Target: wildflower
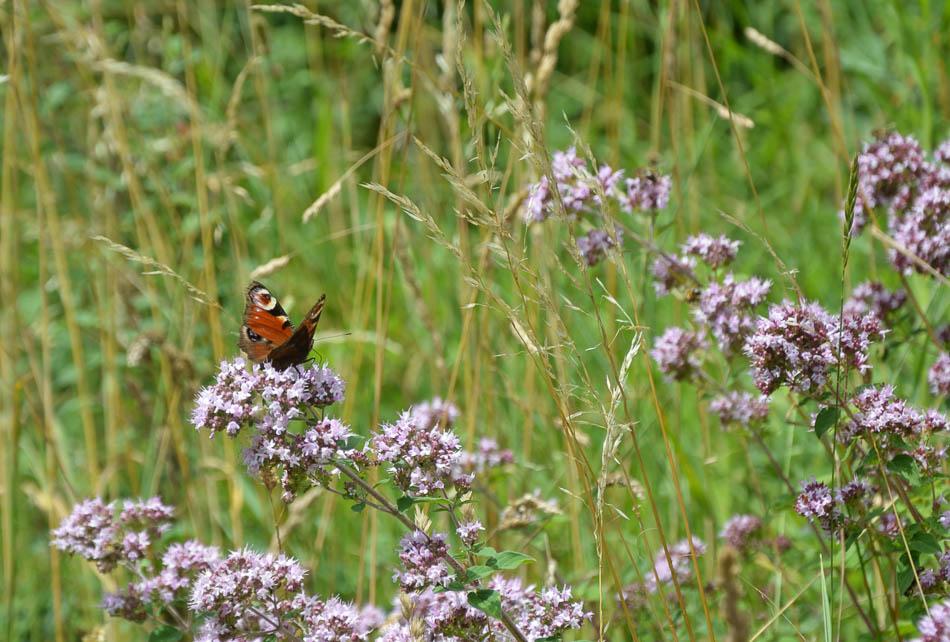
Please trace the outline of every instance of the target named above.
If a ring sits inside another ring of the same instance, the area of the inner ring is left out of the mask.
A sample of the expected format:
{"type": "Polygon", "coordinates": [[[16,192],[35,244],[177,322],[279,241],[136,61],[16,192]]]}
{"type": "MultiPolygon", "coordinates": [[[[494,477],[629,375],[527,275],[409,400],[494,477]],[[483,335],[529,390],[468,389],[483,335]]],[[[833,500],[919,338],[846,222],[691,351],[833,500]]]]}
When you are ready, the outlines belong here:
{"type": "Polygon", "coordinates": [[[294,607],[299,613],[300,626],[303,633],[302,639],[308,642],[355,642],[366,639],[375,626],[373,621],[367,621],[365,614],[351,603],[345,602],[336,596],[323,600],[302,594],[295,596],[294,607]]]}
{"type": "Polygon", "coordinates": [[[653,570],[647,574],[644,581],[646,592],[655,594],[660,584],[669,584],[675,579],[678,583],[682,583],[692,577],[693,568],[692,559],[693,550],[698,557],[706,552],[706,544],[693,535],[692,540],[682,540],[668,547],[669,561],[664,550],[659,550],[654,557],[653,570]]]}
{"type": "Polygon", "coordinates": [[[904,251],[893,248],[889,251],[889,257],[894,267],[906,274],[915,270],[923,274],[929,273],[917,261],[921,261],[937,272],[945,276],[950,275],[950,189],[935,187],[923,192],[916,201],[911,211],[904,216],[892,218],[889,225],[890,232],[893,238],[904,251]]]}
{"type": "Polygon", "coordinates": [[[634,177],[625,179],[625,192],[618,197],[621,208],[625,211],[653,212],[667,208],[672,182],[670,176],[658,174],[651,170],[644,170],[634,177]]]}
{"type": "Polygon", "coordinates": [[[921,443],[912,449],[909,454],[916,462],[922,473],[929,476],[939,471],[946,457],[946,448],[937,448],[930,445],[921,443]]]}
{"type": "Polygon", "coordinates": [[[189,587],[192,580],[200,573],[211,568],[220,559],[220,552],[217,547],[205,545],[196,540],[188,540],[182,543],[174,543],[167,548],[161,559],[162,569],[158,576],[158,582],[149,588],[158,593],[158,597],[165,602],[171,602],[179,592],[189,587]]]}
{"type": "Polygon", "coordinates": [[[420,639],[428,640],[480,640],[493,638],[507,642],[508,638],[504,629],[497,621],[490,620],[486,614],[470,606],[464,592],[449,591],[437,593],[428,588],[421,591],[401,596],[401,610],[404,617],[409,619],[390,617],[381,630],[380,642],[413,642],[420,639]]]}
{"type": "Polygon", "coordinates": [[[370,446],[377,459],[390,464],[389,470],[397,487],[404,491],[420,496],[425,496],[446,488],[448,484],[465,487],[471,484],[471,477],[460,473],[458,466],[461,451],[459,439],[452,433],[438,426],[428,427],[418,420],[411,410],[403,413],[395,423],[382,426],[380,431],[371,439],[370,446]]]}
{"type": "Polygon", "coordinates": [[[714,269],[727,265],[735,259],[741,242],[730,239],[724,235],[715,238],[705,233],[688,237],[682,248],[683,255],[696,256],[707,265],[714,269]]]}
{"type": "Polygon", "coordinates": [[[880,516],[877,526],[877,530],[883,535],[892,539],[897,537],[900,532],[900,525],[897,516],[892,512],[886,512],[880,516]]]}
{"type": "Polygon", "coordinates": [[[134,585],[130,585],[123,590],[105,593],[100,604],[101,608],[111,617],[115,617],[134,622],[144,622],[149,615],[146,604],[134,585]]]}
{"type": "Polygon", "coordinates": [[[441,534],[428,535],[418,530],[403,536],[399,556],[403,568],[394,574],[393,580],[398,582],[403,591],[419,590],[427,587],[446,586],[454,576],[444,558],[449,554],[445,536],[441,534]]]}
{"type": "Polygon", "coordinates": [[[473,520],[460,523],[457,529],[457,533],[461,540],[468,546],[473,546],[478,540],[480,532],[485,530],[481,523],[477,520],[473,520]]]}
{"type": "Polygon", "coordinates": [[[860,284],[854,288],[850,296],[845,302],[843,308],[844,317],[872,314],[878,317],[882,323],[889,320],[893,313],[902,307],[907,299],[907,294],[902,288],[891,292],[881,282],[868,281],[860,284]]]}
{"type": "Polygon", "coordinates": [[[873,491],[872,487],[865,480],[856,478],[850,481],[839,489],[837,498],[840,503],[847,505],[856,505],[868,502],[873,491]]]}
{"type": "Polygon", "coordinates": [[[929,613],[923,617],[918,621],[917,628],[921,635],[921,638],[917,638],[912,642],[950,642],[950,600],[946,600],[937,604],[931,604],[929,608],[929,613]]]}
{"type": "Polygon", "coordinates": [[[592,613],[584,611],[583,606],[579,601],[573,600],[571,586],[559,587],[546,587],[536,594],[531,586],[523,592],[509,588],[500,590],[503,605],[512,613],[516,623],[528,639],[536,640],[558,637],[567,630],[579,628],[592,617],[592,613]]]}
{"type": "Polygon", "coordinates": [[[767,317],[759,318],[754,332],[746,341],[744,351],[751,362],[755,384],[763,394],[769,395],[782,385],[788,385],[795,391],[805,394],[815,394],[827,382],[829,370],[836,362],[832,339],[836,331],[835,319],[820,306],[813,303],[793,304],[787,301],[781,304],[771,306],[767,317]]]}
{"type": "Polygon", "coordinates": [[[423,402],[412,407],[411,412],[414,418],[427,428],[432,428],[438,426],[444,429],[453,428],[460,415],[460,410],[456,405],[449,401],[445,401],[439,397],[436,397],[429,401],[423,402]]]}
{"type": "Polygon", "coordinates": [[[812,521],[817,521],[825,531],[830,531],[842,523],[842,516],[837,506],[831,491],[826,484],[813,480],[802,483],[802,490],[795,502],[795,511],[812,521]]]}
{"type": "Polygon", "coordinates": [[[950,165],[950,139],[943,141],[934,151],[933,156],[936,163],[943,165],[950,165]]]}
{"type": "Polygon", "coordinates": [[[162,558],[160,568],[153,574],[149,574],[147,569],[140,573],[140,579],[129,584],[122,590],[104,595],[102,605],[109,615],[133,621],[142,621],[148,616],[148,611],[164,607],[173,603],[186,600],[193,581],[200,573],[211,568],[218,561],[220,554],[217,548],[206,546],[194,540],[190,540],[182,544],[173,544],[167,549],[162,558]]]}
{"type": "Polygon", "coordinates": [[[475,452],[464,451],[459,455],[457,475],[464,474],[482,474],[496,468],[513,463],[513,454],[511,450],[501,448],[495,439],[487,438],[481,438],[478,444],[478,448],[475,452]]]}
{"type": "Polygon", "coordinates": [[[676,327],[670,327],[657,340],[651,354],[660,371],[672,379],[681,381],[691,379],[699,373],[702,361],[702,351],[706,349],[707,345],[703,337],[696,333],[676,327]]]}
{"type": "Polygon", "coordinates": [[[865,205],[870,208],[886,206],[893,212],[901,212],[910,206],[913,198],[916,181],[924,167],[924,159],[923,152],[919,144],[914,138],[896,133],[890,133],[866,144],[858,157],[858,190],[865,205]]]}
{"type": "Polygon", "coordinates": [[[311,425],[301,434],[288,432],[262,431],[254,435],[249,447],[244,450],[244,460],[250,473],[266,480],[272,479],[277,474],[283,492],[282,498],[287,504],[294,500],[299,489],[306,484],[315,483],[327,487],[339,472],[334,462],[352,459],[357,453],[345,448],[345,443],[353,434],[349,427],[336,419],[324,418],[311,425]]]}
{"type": "Polygon", "coordinates": [[[52,533],[52,545],[62,551],[78,555],[89,561],[95,562],[101,572],[111,571],[121,562],[136,562],[146,557],[152,542],[168,529],[173,510],[166,506],[157,498],[134,502],[126,502],[119,516],[115,517],[115,502],[107,504],[98,498],[81,501],[52,533]]]}
{"type": "Polygon", "coordinates": [[[943,581],[935,570],[930,568],[922,569],[918,574],[918,578],[921,588],[925,592],[933,592],[943,581]]]}
{"type": "MultiPolygon", "coordinates": [[[[572,147],[565,151],[558,151],[553,154],[551,166],[556,192],[567,214],[575,214],[589,210],[601,203],[594,186],[599,183],[605,187],[612,187],[620,177],[614,177],[610,168],[601,168],[596,177],[592,176],[585,160],[578,156],[576,148],[572,147]]],[[[548,176],[542,176],[538,182],[529,187],[529,194],[525,205],[524,218],[528,223],[545,221],[556,212],[556,202],[548,176]]]]}
{"type": "Polygon", "coordinates": [[[290,621],[303,604],[300,599],[305,571],[297,561],[283,555],[263,554],[245,549],[231,553],[227,558],[200,574],[194,583],[188,605],[192,611],[205,614],[205,624],[199,634],[199,639],[258,637],[262,634],[273,634],[281,639],[286,638],[290,621]]]}
{"type": "Polygon", "coordinates": [[[853,367],[860,373],[864,374],[870,369],[869,356],[868,352],[872,341],[880,340],[883,336],[882,322],[877,316],[873,315],[844,315],[836,334],[838,339],[836,353],[840,352],[840,361],[853,367]]]}
{"type": "Polygon", "coordinates": [[[695,259],[691,257],[683,257],[660,255],[654,261],[651,267],[651,272],[654,279],[654,289],[659,296],[663,296],[690,281],[690,276],[695,265],[695,259]]]}
{"type": "Polygon", "coordinates": [[[212,438],[220,431],[225,431],[230,436],[235,436],[244,424],[254,416],[258,409],[254,402],[253,394],[257,384],[258,376],[247,371],[245,359],[238,357],[231,361],[222,361],[214,385],[199,390],[192,416],[192,422],[196,429],[206,428],[212,438]]]}
{"type": "Polygon", "coordinates": [[[530,186],[525,209],[524,216],[526,223],[539,222],[544,222],[553,212],[553,206],[550,189],[549,182],[546,176],[542,176],[538,182],[530,186]]]}
{"type": "Polygon", "coordinates": [[[578,156],[576,148],[572,146],[565,151],[556,151],[552,156],[551,167],[554,178],[560,184],[566,184],[573,180],[581,171],[586,170],[587,163],[584,159],[578,156]]]}
{"type": "Polygon", "coordinates": [[[762,523],[759,518],[751,515],[743,515],[739,514],[732,517],[728,520],[721,531],[720,536],[728,542],[732,546],[740,551],[746,550],[755,536],[761,529],[762,523]]]}
{"type": "Polygon", "coordinates": [[[613,192],[623,177],[624,170],[615,170],[607,165],[603,165],[598,169],[597,178],[601,191],[609,195],[613,192]]]}
{"type": "Polygon", "coordinates": [[[935,395],[942,396],[950,396],[950,353],[942,352],[928,372],[928,381],[931,392],[935,395]]]}
{"type": "Polygon", "coordinates": [[[343,382],[333,371],[324,366],[303,367],[297,366],[281,370],[275,369],[268,362],[254,367],[259,377],[257,386],[264,412],[257,427],[259,431],[267,432],[279,435],[287,430],[291,421],[305,417],[307,408],[322,408],[343,399],[343,382]]]}
{"type": "Polygon", "coordinates": [[[326,365],[297,366],[282,370],[275,369],[268,363],[254,365],[249,372],[242,357],[221,363],[215,384],[202,389],[198,394],[191,419],[196,429],[208,429],[210,438],[222,430],[233,437],[245,426],[253,425],[259,430],[280,434],[287,430],[290,422],[304,416],[307,409],[319,409],[341,401],[344,395],[344,381],[326,365]]]}
{"type": "Polygon", "coordinates": [[[764,396],[755,397],[745,392],[732,391],[711,400],[710,409],[719,416],[720,421],[724,426],[735,425],[745,427],[765,421],[768,415],[769,409],[768,397],[764,396]]]}
{"type": "Polygon", "coordinates": [[[700,293],[697,307],[694,311],[694,316],[698,322],[710,328],[722,351],[728,355],[740,350],[745,340],[755,327],[755,321],[749,311],[764,300],[771,287],[770,281],[754,278],[737,282],[732,274],[726,274],[721,283],[712,282],[700,293]]]}
{"type": "Polygon", "coordinates": [[[902,439],[922,434],[925,429],[925,416],[911,407],[903,400],[895,396],[893,386],[887,385],[878,387],[868,387],[857,393],[851,400],[856,410],[846,426],[845,430],[848,435],[858,435],[873,434],[902,439]]]}
{"type": "Polygon", "coordinates": [[[582,258],[588,266],[594,266],[601,262],[606,256],[608,250],[616,246],[620,241],[621,233],[617,232],[617,240],[615,241],[606,230],[595,229],[576,239],[577,249],[582,258]]]}

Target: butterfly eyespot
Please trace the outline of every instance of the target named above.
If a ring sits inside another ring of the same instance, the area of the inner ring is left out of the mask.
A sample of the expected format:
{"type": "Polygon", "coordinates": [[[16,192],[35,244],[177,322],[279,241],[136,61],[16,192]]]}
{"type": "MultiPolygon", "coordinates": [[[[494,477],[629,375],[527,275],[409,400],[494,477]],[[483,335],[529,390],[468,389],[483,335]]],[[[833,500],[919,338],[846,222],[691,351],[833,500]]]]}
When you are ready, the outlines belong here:
{"type": "Polygon", "coordinates": [[[253,342],[260,342],[262,339],[261,335],[258,334],[249,328],[245,328],[246,334],[248,339],[253,342]]]}

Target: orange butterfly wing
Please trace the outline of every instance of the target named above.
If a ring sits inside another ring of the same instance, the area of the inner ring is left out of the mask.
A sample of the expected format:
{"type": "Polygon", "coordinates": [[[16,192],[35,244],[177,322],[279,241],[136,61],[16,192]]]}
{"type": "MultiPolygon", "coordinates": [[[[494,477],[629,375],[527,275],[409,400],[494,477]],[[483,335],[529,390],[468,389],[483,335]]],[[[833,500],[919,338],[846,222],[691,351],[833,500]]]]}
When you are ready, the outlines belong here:
{"type": "Polygon", "coordinates": [[[256,281],[251,283],[247,290],[244,317],[238,342],[240,348],[253,363],[263,361],[274,348],[286,342],[293,335],[293,327],[279,302],[264,285],[256,281]]]}
{"type": "Polygon", "coordinates": [[[295,330],[280,303],[263,284],[255,281],[251,283],[247,291],[244,318],[238,342],[240,348],[252,362],[270,361],[277,369],[283,369],[303,362],[307,357],[311,349],[317,323],[325,303],[325,295],[321,296],[301,323],[300,327],[295,330]]]}
{"type": "Polygon", "coordinates": [[[267,358],[276,369],[280,370],[301,363],[307,359],[312,348],[316,327],[325,304],[325,294],[321,296],[308,313],[299,326],[287,341],[273,349],[267,358]]]}

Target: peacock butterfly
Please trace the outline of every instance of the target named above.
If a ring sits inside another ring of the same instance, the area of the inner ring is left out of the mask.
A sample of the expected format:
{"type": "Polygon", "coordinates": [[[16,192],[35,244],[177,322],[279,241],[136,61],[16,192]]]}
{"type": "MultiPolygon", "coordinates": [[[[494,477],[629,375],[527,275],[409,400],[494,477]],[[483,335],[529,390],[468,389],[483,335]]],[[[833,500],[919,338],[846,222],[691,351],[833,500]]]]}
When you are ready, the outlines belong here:
{"type": "Polygon", "coordinates": [[[301,363],[307,359],[312,346],[316,327],[325,304],[326,295],[321,295],[301,322],[299,326],[295,329],[278,300],[264,285],[256,281],[252,281],[247,290],[245,311],[238,344],[240,348],[252,362],[269,361],[275,369],[282,370],[301,363]]]}

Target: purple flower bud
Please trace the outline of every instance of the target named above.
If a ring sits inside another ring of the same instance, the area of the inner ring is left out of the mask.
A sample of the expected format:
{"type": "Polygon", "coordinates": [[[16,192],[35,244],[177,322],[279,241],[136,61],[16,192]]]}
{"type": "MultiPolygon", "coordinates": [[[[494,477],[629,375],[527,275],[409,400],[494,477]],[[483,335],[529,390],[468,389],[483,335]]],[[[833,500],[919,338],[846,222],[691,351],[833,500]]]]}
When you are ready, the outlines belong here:
{"type": "Polygon", "coordinates": [[[710,409],[719,416],[721,422],[724,426],[735,425],[746,427],[765,421],[768,417],[769,407],[768,397],[763,396],[755,397],[747,393],[733,391],[721,396],[717,397],[710,402],[710,409]]]}
{"type": "Polygon", "coordinates": [[[448,550],[445,536],[441,534],[428,535],[418,530],[404,536],[401,541],[401,548],[399,555],[403,568],[395,573],[393,579],[398,582],[404,591],[420,590],[427,587],[446,586],[454,576],[445,560],[448,550]]]}
{"type": "Polygon", "coordinates": [[[657,340],[651,354],[661,371],[671,379],[683,381],[691,379],[698,374],[702,361],[702,351],[707,348],[707,344],[701,335],[676,327],[670,327],[657,340]]]}
{"type": "Polygon", "coordinates": [[[720,534],[729,544],[740,551],[745,551],[751,544],[753,540],[760,530],[762,525],[761,520],[757,517],[750,515],[735,515],[726,522],[720,534]]]}
{"type": "Polygon", "coordinates": [[[576,242],[578,251],[582,258],[588,266],[594,266],[601,262],[606,256],[608,251],[622,241],[622,236],[619,230],[616,232],[617,236],[616,243],[607,231],[598,229],[593,229],[583,236],[577,238],[576,242]]]}
{"type": "Polygon", "coordinates": [[[730,264],[735,258],[741,243],[722,235],[716,238],[703,233],[695,236],[690,236],[683,245],[681,249],[683,254],[697,257],[711,268],[715,269],[730,264]]]}
{"type": "Polygon", "coordinates": [[[931,392],[935,395],[942,396],[950,396],[950,353],[942,352],[928,372],[928,381],[931,392]]]}

